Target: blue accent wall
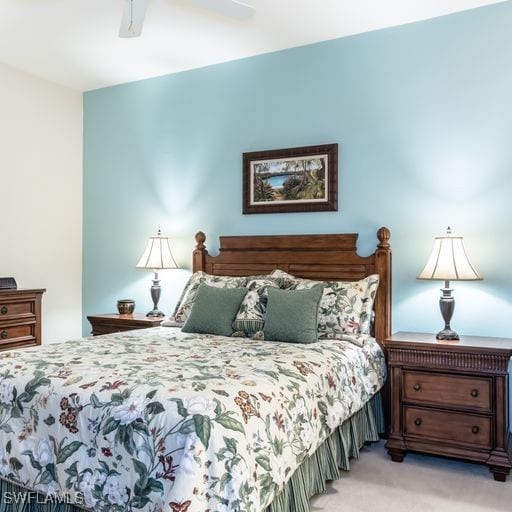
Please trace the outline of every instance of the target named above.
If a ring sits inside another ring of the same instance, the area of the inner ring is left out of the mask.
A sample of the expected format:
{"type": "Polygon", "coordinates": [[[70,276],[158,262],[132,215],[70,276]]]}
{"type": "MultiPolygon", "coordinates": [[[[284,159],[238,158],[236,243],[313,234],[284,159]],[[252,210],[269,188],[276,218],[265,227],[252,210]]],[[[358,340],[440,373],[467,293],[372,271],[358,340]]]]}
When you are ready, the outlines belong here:
{"type": "MultiPolygon", "coordinates": [[[[466,247],[484,282],[453,282],[457,306],[451,326],[462,334],[511,336],[512,300],[512,142],[512,2],[508,2],[430,20],[85,93],[84,98],[84,238],[83,299],[84,315],[114,311],[117,298],[135,298],[139,313],[151,308],[149,293],[151,272],[134,269],[149,237],[159,228],[171,238],[176,259],[185,268],[190,268],[195,231],[204,230],[211,253],[216,251],[218,234],[255,234],[360,232],[360,254],[369,254],[376,243],[375,232],[382,224],[391,228],[394,265],[393,330],[438,331],[442,326],[438,305],[440,283],[415,280],[429,256],[434,235],[442,234],[448,224],[465,237],[466,247]],[[338,142],[339,146],[339,212],[242,216],[242,152],[338,142]]],[[[161,307],[170,312],[188,272],[164,271],[161,307]]],[[[84,320],[84,334],[90,331],[84,320]]]]}

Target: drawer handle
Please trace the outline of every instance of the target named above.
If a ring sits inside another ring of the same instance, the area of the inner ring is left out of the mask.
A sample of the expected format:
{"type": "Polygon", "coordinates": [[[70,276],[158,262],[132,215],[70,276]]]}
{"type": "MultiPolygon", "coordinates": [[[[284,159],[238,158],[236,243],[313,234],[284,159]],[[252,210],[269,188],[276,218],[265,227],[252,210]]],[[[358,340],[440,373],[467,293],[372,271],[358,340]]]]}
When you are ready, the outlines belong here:
{"type": "Polygon", "coordinates": [[[478,434],[480,430],[478,426],[473,426],[472,429],[472,433],[474,434],[478,434]]]}
{"type": "Polygon", "coordinates": [[[475,398],[478,397],[479,391],[478,393],[478,389],[472,389],[470,395],[471,393],[471,396],[475,398]]]}
{"type": "Polygon", "coordinates": [[[416,383],[413,387],[413,388],[415,391],[419,391],[421,389],[421,385],[418,383],[416,383]]]}
{"type": "Polygon", "coordinates": [[[416,418],[414,422],[416,426],[420,426],[422,423],[422,422],[421,418],[416,418]]]}
{"type": "Polygon", "coordinates": [[[7,330],[3,330],[0,335],[2,339],[6,339],[8,336],[8,332],[7,330]]]}
{"type": "Polygon", "coordinates": [[[4,306],[0,309],[0,313],[3,315],[6,315],[8,312],[8,307],[4,306]]]}

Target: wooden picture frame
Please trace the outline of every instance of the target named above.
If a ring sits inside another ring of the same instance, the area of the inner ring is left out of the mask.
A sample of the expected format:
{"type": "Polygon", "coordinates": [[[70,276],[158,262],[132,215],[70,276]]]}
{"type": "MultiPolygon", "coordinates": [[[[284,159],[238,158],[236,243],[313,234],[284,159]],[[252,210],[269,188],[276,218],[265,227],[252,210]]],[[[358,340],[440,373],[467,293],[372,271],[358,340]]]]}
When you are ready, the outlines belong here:
{"type": "Polygon", "coordinates": [[[243,214],[333,211],[337,211],[338,185],[338,144],[321,145],[243,153],[243,214]]]}

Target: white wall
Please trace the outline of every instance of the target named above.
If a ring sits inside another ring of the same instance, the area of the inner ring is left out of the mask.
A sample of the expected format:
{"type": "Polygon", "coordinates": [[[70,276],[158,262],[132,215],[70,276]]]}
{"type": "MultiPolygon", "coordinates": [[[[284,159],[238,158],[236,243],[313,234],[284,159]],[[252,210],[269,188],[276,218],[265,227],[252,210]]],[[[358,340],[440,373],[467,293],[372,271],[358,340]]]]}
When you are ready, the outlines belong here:
{"type": "Polygon", "coordinates": [[[82,239],[82,100],[81,93],[32,76],[4,65],[0,64],[0,276],[15,276],[19,288],[47,288],[43,298],[43,343],[54,342],[81,335],[82,239]]]}

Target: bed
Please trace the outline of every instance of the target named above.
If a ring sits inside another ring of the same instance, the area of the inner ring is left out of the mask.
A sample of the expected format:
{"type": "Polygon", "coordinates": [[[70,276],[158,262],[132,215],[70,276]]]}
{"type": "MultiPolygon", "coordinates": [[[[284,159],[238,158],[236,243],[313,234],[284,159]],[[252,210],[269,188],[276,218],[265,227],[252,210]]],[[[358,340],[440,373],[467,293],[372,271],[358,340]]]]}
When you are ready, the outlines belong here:
{"type": "Polygon", "coordinates": [[[4,510],[36,510],[40,503],[50,504],[56,512],[74,512],[83,508],[103,512],[139,511],[188,512],[307,512],[309,496],[325,489],[325,481],[335,479],[365,442],[375,441],[383,427],[379,392],[385,381],[384,354],[379,344],[391,331],[391,254],[388,229],[380,228],[375,253],[362,258],[356,251],[357,234],[220,237],[220,254],[212,257],[205,248],[205,234],[197,233],[192,270],[215,276],[250,276],[280,270],[305,279],[355,281],[377,273],[381,280],[375,296],[371,337],[350,336],[320,341],[309,345],[187,333],[178,328],[161,327],[0,353],[0,473],[4,510]]]}

